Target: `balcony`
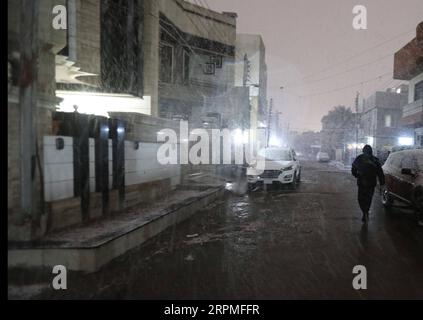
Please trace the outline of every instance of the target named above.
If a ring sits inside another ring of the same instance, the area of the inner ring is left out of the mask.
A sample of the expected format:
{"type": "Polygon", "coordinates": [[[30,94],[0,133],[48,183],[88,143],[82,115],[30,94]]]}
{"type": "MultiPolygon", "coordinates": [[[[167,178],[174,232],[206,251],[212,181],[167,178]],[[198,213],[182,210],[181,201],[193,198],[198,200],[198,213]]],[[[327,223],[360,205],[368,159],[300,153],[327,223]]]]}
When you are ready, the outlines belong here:
{"type": "Polygon", "coordinates": [[[423,99],[419,99],[403,107],[403,115],[401,121],[402,125],[408,127],[419,127],[423,125],[423,99]]]}

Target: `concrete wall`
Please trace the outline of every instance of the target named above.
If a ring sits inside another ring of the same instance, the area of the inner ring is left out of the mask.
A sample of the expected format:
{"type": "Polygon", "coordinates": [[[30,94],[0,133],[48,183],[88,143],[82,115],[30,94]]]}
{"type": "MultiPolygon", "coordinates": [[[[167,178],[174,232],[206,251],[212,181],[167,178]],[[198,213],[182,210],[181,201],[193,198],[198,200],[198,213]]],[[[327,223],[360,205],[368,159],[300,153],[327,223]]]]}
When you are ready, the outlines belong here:
{"type": "Polygon", "coordinates": [[[44,179],[45,201],[49,202],[63,199],[72,198],[74,195],[74,181],[73,146],[73,138],[69,137],[49,136],[44,136],[43,142],[44,146],[44,179]],[[61,150],[57,150],[56,145],[56,139],[61,138],[64,140],[64,149],[61,150]]]}
{"type": "MultiPolygon", "coordinates": [[[[100,1],[96,0],[76,0],[76,7],[77,15],[76,20],[77,24],[76,29],[76,47],[77,51],[76,53],[77,61],[75,66],[80,67],[82,71],[99,75],[101,71],[100,48],[100,1]]],[[[90,83],[95,85],[99,84],[99,76],[94,76],[92,77],[84,77],[84,82],[90,83]]]]}
{"type": "MultiPolygon", "coordinates": [[[[144,82],[145,96],[151,96],[151,116],[162,116],[159,112],[161,108],[166,110],[162,111],[163,116],[169,116],[168,114],[180,113],[178,109],[184,109],[190,113],[193,108],[201,107],[203,103],[201,96],[206,95],[217,95],[227,90],[234,82],[234,58],[224,55],[222,69],[217,68],[215,75],[207,75],[203,74],[204,63],[210,61],[210,56],[219,52],[201,52],[195,48],[189,50],[190,56],[190,84],[182,83],[181,78],[183,62],[181,56],[181,48],[175,47],[174,77],[175,83],[159,85],[159,56],[160,34],[159,15],[162,14],[176,26],[181,31],[188,34],[228,45],[235,46],[236,32],[236,18],[229,15],[215,12],[192,4],[185,1],[175,0],[146,0],[144,4],[145,11],[144,36],[144,60],[151,62],[145,65],[144,82]],[[171,111],[167,111],[169,107],[171,111]]],[[[181,40],[179,46],[186,44],[181,40]]]]}
{"type": "Polygon", "coordinates": [[[181,169],[180,165],[168,165],[164,166],[159,163],[157,159],[157,152],[162,143],[139,143],[139,149],[135,150],[133,141],[125,141],[125,186],[134,185],[164,179],[170,179],[171,185],[175,186],[180,183],[181,173],[181,169]]]}
{"type": "Polygon", "coordinates": [[[246,54],[248,59],[250,62],[250,77],[249,84],[258,84],[259,88],[252,87],[250,96],[259,96],[258,105],[258,109],[264,110],[267,106],[267,67],[265,57],[265,45],[260,35],[248,34],[237,34],[236,43],[236,58],[237,56],[235,71],[235,86],[243,86],[244,64],[244,55],[246,54]]]}
{"type": "Polygon", "coordinates": [[[233,87],[224,94],[220,96],[207,98],[205,100],[204,105],[197,109],[193,115],[193,125],[197,124],[201,124],[201,117],[208,112],[216,112],[221,114],[223,124],[230,129],[234,129],[241,128],[248,129],[250,125],[249,117],[250,105],[248,88],[240,87],[233,87]]]}
{"type": "MultiPolygon", "coordinates": [[[[44,218],[41,214],[42,210],[41,187],[41,175],[37,166],[33,181],[33,204],[31,213],[22,212],[20,204],[20,167],[21,163],[20,150],[20,113],[19,88],[16,83],[8,87],[8,214],[8,238],[12,240],[27,240],[38,236],[43,232],[42,227],[44,218]]],[[[37,91],[37,104],[33,114],[33,121],[36,127],[36,132],[39,162],[43,164],[44,151],[43,136],[50,134],[52,129],[51,118],[51,113],[58,101],[55,96],[55,54],[64,47],[66,42],[65,33],[52,28],[52,10],[55,5],[65,5],[65,0],[44,0],[39,2],[38,31],[38,49],[35,53],[37,61],[37,78],[35,79],[37,91]]],[[[9,0],[8,5],[8,59],[13,65],[14,72],[20,64],[19,45],[21,38],[20,22],[21,14],[20,1],[9,0]]]]}
{"type": "Polygon", "coordinates": [[[158,117],[158,93],[159,71],[159,42],[160,32],[158,16],[159,18],[159,9],[157,1],[151,0],[144,0],[144,20],[143,37],[144,61],[149,63],[144,63],[144,96],[150,96],[151,100],[151,116],[158,117]]]}
{"type": "MultiPolygon", "coordinates": [[[[181,165],[161,165],[157,159],[157,151],[161,144],[157,142],[157,132],[165,128],[172,128],[177,132],[179,128],[176,122],[145,116],[133,116],[132,118],[125,113],[127,122],[130,117],[132,122],[128,124],[128,138],[125,142],[125,196],[126,200],[124,206],[136,206],[150,202],[172,191],[181,181],[181,165]],[[135,149],[135,142],[138,142],[138,149],[135,149]]],[[[74,196],[74,178],[73,137],[44,136],[43,141],[44,159],[43,166],[46,216],[43,223],[43,232],[49,232],[82,223],[80,198],[74,196]],[[57,138],[63,138],[65,147],[60,151],[55,147],[57,138]]],[[[96,192],[95,185],[95,139],[89,138],[89,147],[90,211],[90,218],[98,218],[102,216],[101,193],[96,192]]],[[[111,212],[119,211],[119,200],[118,191],[112,189],[113,177],[113,162],[112,141],[109,141],[109,208],[111,212]]],[[[11,188],[15,185],[10,183],[11,188]]]]}
{"type": "Polygon", "coordinates": [[[152,0],[157,2],[158,10],[162,13],[180,28],[183,32],[204,38],[231,45],[235,44],[236,35],[235,31],[236,23],[236,19],[228,15],[216,12],[182,0],[152,0]]]}

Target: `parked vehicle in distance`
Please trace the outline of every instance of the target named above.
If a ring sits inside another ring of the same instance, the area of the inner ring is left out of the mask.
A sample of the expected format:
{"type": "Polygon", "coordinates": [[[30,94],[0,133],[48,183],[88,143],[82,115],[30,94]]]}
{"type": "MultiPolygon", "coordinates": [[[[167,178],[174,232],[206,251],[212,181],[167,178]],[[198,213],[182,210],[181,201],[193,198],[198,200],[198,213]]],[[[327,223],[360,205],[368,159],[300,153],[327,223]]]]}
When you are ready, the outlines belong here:
{"type": "Polygon", "coordinates": [[[329,162],[330,160],[329,154],[325,152],[318,152],[316,158],[318,162],[329,162]]]}
{"type": "Polygon", "coordinates": [[[248,185],[250,189],[258,183],[269,184],[277,183],[284,184],[290,184],[294,190],[301,179],[301,165],[294,150],[287,148],[266,148],[259,151],[259,156],[263,157],[265,162],[264,170],[260,170],[254,166],[247,167],[247,175],[248,185]]]}
{"type": "Polygon", "coordinates": [[[423,149],[411,149],[391,153],[382,168],[383,168],[386,180],[386,186],[382,193],[382,204],[388,209],[393,206],[394,201],[399,201],[407,204],[413,207],[418,214],[423,214],[423,149]]]}

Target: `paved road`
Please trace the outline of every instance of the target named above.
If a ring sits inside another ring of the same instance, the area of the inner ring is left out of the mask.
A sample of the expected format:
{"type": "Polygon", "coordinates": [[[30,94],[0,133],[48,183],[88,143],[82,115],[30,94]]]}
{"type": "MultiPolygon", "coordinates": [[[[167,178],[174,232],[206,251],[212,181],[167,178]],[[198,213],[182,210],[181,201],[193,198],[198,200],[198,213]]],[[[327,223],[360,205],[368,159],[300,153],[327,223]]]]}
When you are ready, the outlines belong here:
{"type": "Polygon", "coordinates": [[[275,189],[240,195],[230,194],[222,201],[182,223],[164,232],[140,247],[115,260],[95,274],[69,273],[68,291],[57,292],[47,289],[37,298],[46,298],[183,299],[322,299],[344,298],[351,299],[376,298],[423,298],[423,228],[416,226],[413,214],[399,209],[387,216],[380,204],[379,195],[375,197],[368,227],[362,227],[360,212],[355,200],[356,194],[355,182],[348,173],[317,163],[305,162],[302,177],[303,181],[297,191],[275,189]],[[368,290],[355,291],[352,286],[352,270],[355,265],[365,265],[368,273],[368,290]]]}

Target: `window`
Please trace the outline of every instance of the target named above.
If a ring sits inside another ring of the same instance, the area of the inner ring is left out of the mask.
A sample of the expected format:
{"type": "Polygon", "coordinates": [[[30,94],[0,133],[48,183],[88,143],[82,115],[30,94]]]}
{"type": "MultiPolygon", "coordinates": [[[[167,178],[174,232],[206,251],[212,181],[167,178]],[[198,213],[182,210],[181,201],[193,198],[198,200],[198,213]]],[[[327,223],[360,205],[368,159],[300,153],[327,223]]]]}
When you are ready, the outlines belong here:
{"type": "Polygon", "coordinates": [[[415,86],[414,90],[414,101],[416,101],[420,99],[423,99],[423,81],[419,81],[415,86]]]}
{"type": "Polygon", "coordinates": [[[188,84],[190,75],[190,54],[185,51],[184,50],[183,59],[183,82],[184,84],[188,84]]]}
{"type": "Polygon", "coordinates": [[[385,115],[385,127],[392,127],[392,116],[390,115],[385,115]]]}
{"type": "Polygon", "coordinates": [[[173,48],[171,45],[163,44],[160,47],[160,81],[167,83],[172,83],[173,81],[173,48]]]}

